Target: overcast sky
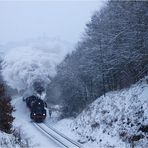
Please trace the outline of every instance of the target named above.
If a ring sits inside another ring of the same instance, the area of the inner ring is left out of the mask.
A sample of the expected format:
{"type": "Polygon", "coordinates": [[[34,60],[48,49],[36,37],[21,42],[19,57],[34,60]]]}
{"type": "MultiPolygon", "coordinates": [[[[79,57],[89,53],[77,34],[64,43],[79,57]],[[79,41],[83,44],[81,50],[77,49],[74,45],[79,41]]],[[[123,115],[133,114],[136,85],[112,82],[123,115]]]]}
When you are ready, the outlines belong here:
{"type": "Polygon", "coordinates": [[[103,2],[100,0],[71,0],[67,1],[62,0],[56,1],[58,0],[38,1],[32,0],[20,1],[8,1],[0,0],[0,44],[5,44],[8,42],[17,41],[21,41],[25,40],[29,38],[35,38],[44,36],[53,37],[57,37],[64,40],[68,41],[72,43],[76,43],[80,38],[83,32],[84,32],[85,24],[89,21],[91,16],[94,11],[99,9],[102,5],[103,2]]]}

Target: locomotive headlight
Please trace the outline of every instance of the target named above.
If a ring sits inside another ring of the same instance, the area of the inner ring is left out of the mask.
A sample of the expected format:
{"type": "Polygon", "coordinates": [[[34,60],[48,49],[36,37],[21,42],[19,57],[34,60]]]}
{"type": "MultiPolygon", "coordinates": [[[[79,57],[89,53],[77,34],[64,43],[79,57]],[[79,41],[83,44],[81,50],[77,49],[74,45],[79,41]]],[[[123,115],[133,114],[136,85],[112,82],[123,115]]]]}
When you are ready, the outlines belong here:
{"type": "Polygon", "coordinates": [[[45,116],[45,112],[43,115],[45,116]]]}
{"type": "Polygon", "coordinates": [[[35,113],[32,115],[37,115],[35,113]]]}

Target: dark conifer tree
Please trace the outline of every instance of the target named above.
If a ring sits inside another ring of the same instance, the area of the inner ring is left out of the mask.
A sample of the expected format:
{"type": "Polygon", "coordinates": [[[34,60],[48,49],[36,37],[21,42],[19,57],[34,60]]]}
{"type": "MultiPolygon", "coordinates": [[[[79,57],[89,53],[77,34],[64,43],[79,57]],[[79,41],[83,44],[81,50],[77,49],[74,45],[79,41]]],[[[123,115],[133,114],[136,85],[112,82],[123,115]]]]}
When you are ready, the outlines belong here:
{"type": "Polygon", "coordinates": [[[12,113],[14,110],[14,108],[11,104],[11,98],[6,95],[5,88],[3,84],[0,84],[0,130],[7,133],[11,133],[12,131],[12,123],[14,119],[13,115],[12,117],[12,113]]]}

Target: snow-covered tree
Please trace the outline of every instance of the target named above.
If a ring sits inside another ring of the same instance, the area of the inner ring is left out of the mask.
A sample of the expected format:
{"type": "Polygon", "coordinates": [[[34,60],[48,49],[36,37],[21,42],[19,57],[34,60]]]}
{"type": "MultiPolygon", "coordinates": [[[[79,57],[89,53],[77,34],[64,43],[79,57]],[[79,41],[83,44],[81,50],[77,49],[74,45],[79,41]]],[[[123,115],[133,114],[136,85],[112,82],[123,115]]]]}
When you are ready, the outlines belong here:
{"type": "Polygon", "coordinates": [[[136,82],[141,78],[148,74],[148,52],[147,48],[148,42],[147,43],[148,35],[147,36],[148,28],[148,2],[144,1],[129,1],[111,0],[107,2],[105,7],[103,7],[101,11],[96,11],[91,18],[91,21],[86,25],[85,32],[82,39],[78,43],[75,51],[71,55],[67,56],[63,62],[59,66],[57,75],[55,79],[53,79],[52,84],[56,81],[56,83],[60,89],[60,93],[59,98],[63,99],[70,112],[70,110],[75,112],[73,108],[73,104],[76,104],[77,111],[80,110],[99,96],[109,91],[115,90],[127,87],[136,82]]]}

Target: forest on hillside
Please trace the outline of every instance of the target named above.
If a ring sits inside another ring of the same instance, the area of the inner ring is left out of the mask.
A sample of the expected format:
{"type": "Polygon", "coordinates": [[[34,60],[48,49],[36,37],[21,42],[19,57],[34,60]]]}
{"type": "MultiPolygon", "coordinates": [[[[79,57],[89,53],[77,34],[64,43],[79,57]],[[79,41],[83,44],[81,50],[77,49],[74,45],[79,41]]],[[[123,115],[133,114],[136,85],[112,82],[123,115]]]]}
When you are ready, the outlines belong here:
{"type": "Polygon", "coordinates": [[[81,40],[77,43],[76,48],[71,54],[67,55],[63,62],[57,67],[57,74],[52,80],[48,88],[48,101],[54,103],[61,102],[64,106],[64,116],[75,116],[79,113],[89,104],[100,96],[105,94],[107,92],[117,90],[128,87],[132,84],[136,82],[143,77],[148,74],[148,8],[148,3],[145,1],[117,1],[111,0],[99,11],[97,11],[92,15],[91,20],[86,26],[85,31],[81,40]]]}

